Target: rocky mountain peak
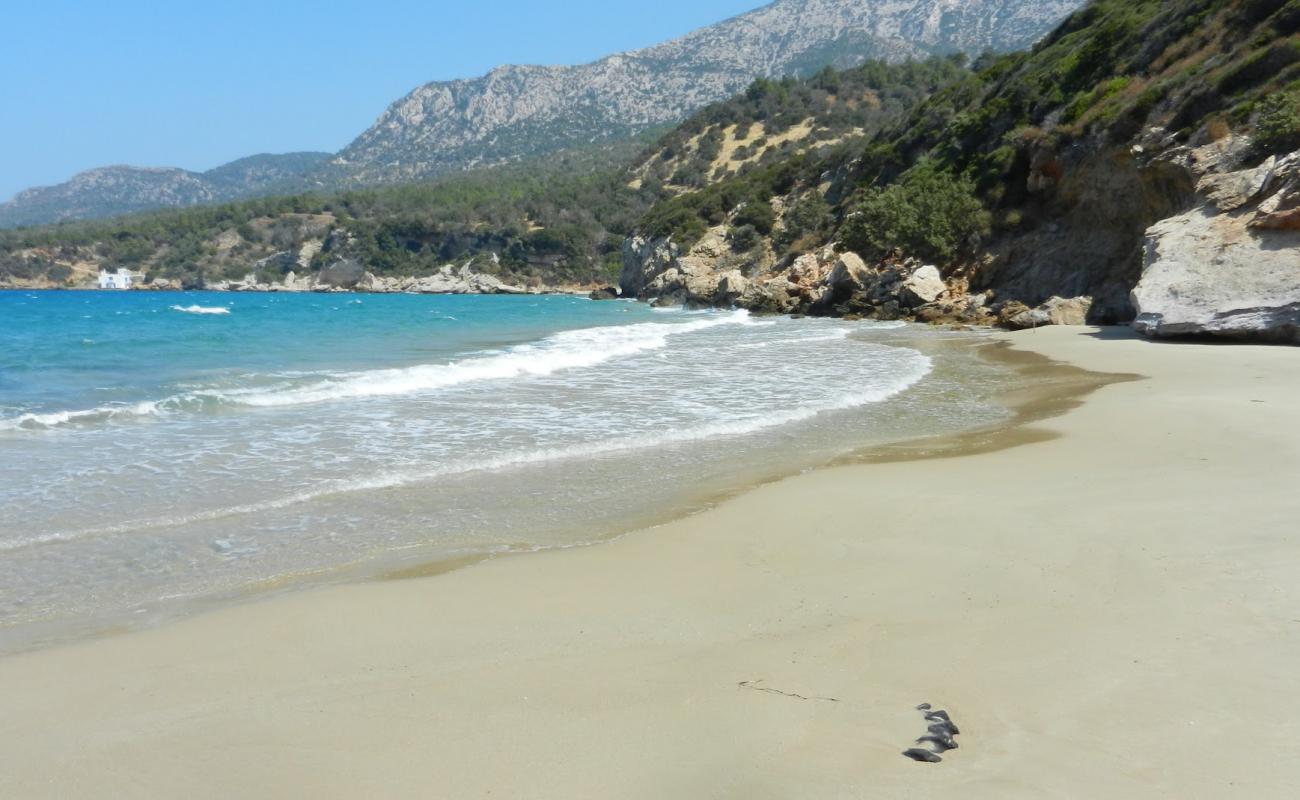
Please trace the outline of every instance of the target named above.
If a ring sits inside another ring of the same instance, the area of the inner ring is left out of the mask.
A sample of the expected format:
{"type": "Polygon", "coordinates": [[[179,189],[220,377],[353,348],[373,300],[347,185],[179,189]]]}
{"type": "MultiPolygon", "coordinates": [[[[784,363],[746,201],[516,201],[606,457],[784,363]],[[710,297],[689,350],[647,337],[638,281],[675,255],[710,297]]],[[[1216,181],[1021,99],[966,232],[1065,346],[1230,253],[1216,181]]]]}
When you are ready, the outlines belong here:
{"type": "Polygon", "coordinates": [[[897,60],[944,52],[1018,48],[1034,42],[1079,4],[1078,0],[778,0],[770,5],[645,49],[617,54],[580,66],[500,66],[481,78],[426,83],[396,102],[340,155],[355,182],[365,183],[422,178],[479,164],[507,161],[599,140],[630,135],[654,126],[676,122],[705,105],[735,94],[756,78],[806,74],[827,65],[848,68],[870,58],[897,60]]]}

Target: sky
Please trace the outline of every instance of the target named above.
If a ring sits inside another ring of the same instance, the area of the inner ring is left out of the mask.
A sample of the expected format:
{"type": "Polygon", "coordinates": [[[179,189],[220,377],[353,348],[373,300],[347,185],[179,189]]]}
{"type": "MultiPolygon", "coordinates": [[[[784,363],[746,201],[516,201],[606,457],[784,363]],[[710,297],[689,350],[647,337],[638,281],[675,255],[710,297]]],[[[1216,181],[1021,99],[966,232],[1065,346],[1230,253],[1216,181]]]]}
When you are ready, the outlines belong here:
{"type": "Polygon", "coordinates": [[[464,0],[458,2],[247,0],[144,2],[140,0],[0,0],[0,202],[26,187],[60,183],[81,170],[104,165],[174,166],[201,171],[253,153],[341,149],[373,122],[388,104],[424,82],[479,75],[501,63],[583,63],[614,52],[648,46],[765,4],[765,0],[658,0],[626,3],[589,0],[464,0]]]}

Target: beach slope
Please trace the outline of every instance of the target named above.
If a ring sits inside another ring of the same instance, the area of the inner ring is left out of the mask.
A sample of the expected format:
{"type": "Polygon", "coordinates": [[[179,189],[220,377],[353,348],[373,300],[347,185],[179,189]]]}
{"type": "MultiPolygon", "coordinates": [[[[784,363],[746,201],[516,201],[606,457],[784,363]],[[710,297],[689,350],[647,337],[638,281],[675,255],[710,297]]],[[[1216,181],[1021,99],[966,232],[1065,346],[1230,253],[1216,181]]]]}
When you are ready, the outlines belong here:
{"type": "Polygon", "coordinates": [[[498,559],[438,576],[300,591],[147,630],[0,658],[0,797],[264,798],[304,797],[755,798],[1030,797],[1282,797],[1299,784],[1300,688],[1300,350],[1154,343],[1104,329],[1045,329],[1006,336],[1014,347],[1092,370],[1144,376],[1102,387],[1073,411],[1036,423],[1028,444],[934,458],[834,467],[760,487],[701,514],[599,546],[498,559]],[[925,731],[920,702],[947,709],[962,730],[941,764],[914,763],[899,754],[925,731]]]}

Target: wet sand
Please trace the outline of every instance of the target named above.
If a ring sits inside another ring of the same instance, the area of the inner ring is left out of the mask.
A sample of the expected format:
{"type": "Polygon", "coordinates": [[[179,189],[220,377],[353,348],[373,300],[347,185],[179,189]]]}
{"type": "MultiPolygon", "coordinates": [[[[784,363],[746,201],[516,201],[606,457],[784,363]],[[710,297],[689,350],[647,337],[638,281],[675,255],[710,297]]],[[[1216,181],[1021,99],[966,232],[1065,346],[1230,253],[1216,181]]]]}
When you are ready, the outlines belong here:
{"type": "Polygon", "coordinates": [[[966,797],[1283,797],[1300,779],[1293,706],[1300,697],[1300,490],[1300,351],[1284,348],[1151,344],[1111,330],[1044,329],[1006,336],[1012,347],[1089,370],[1143,379],[1104,381],[1064,370],[1056,392],[1024,400],[1021,426],[907,448],[762,486],[700,514],[588,548],[493,559],[444,574],[299,591],[145,630],[0,658],[0,797],[683,797],[758,798],[919,797],[954,791],[966,797]],[[915,706],[923,701],[948,710],[963,732],[939,765],[900,756],[926,729],[915,706]]]}

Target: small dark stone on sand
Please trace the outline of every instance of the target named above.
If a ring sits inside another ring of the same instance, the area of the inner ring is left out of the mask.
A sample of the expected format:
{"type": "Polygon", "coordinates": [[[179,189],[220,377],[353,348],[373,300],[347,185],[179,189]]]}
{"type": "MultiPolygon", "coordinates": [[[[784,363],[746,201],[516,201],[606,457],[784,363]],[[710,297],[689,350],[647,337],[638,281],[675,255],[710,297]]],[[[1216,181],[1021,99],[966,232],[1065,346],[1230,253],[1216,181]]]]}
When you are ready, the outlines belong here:
{"type": "Polygon", "coordinates": [[[958,734],[959,732],[951,722],[943,722],[929,725],[927,729],[929,733],[941,736],[953,736],[958,734]]]}
{"type": "Polygon", "coordinates": [[[933,734],[918,738],[916,744],[924,744],[929,743],[934,745],[935,751],[941,753],[950,750],[958,748],[958,744],[950,737],[933,734]]]}
{"type": "Polygon", "coordinates": [[[927,703],[922,703],[915,707],[918,711],[928,711],[932,708],[931,704],[927,703]]]}
{"type": "Polygon", "coordinates": [[[918,748],[913,748],[903,751],[903,755],[915,761],[931,763],[938,763],[943,760],[938,754],[926,749],[918,748]]]}

